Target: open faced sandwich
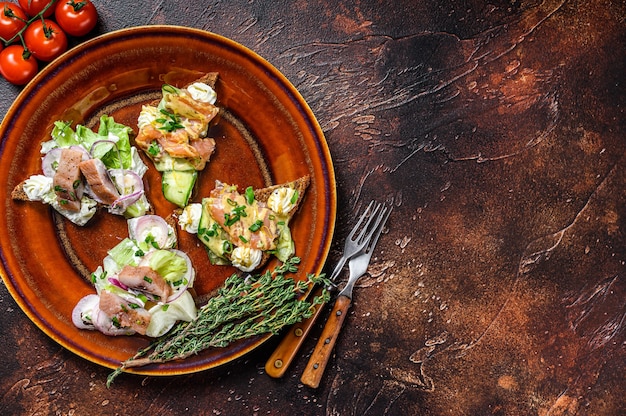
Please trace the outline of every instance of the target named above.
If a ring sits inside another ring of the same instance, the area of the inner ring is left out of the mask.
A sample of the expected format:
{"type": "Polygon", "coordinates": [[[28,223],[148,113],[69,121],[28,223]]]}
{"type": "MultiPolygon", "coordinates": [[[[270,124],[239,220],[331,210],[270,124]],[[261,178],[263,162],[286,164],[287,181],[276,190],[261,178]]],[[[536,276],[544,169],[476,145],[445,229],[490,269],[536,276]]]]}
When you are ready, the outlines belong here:
{"type": "Polygon", "coordinates": [[[128,335],[137,334],[158,337],[166,333],[179,321],[190,321],[196,317],[197,311],[194,300],[189,290],[194,283],[195,273],[189,258],[185,253],[176,249],[177,241],[175,229],[160,217],[153,215],[147,215],[128,220],[129,236],[110,249],[103,262],[91,275],[96,293],[87,295],[78,302],[73,311],[72,321],[80,329],[98,330],[107,335],[128,335]]]}
{"type": "Polygon", "coordinates": [[[280,260],[284,262],[295,253],[295,246],[288,224],[295,214],[303,199],[311,178],[307,175],[291,182],[260,189],[247,188],[241,194],[236,185],[229,185],[218,181],[208,197],[202,199],[202,203],[193,203],[184,208],[178,219],[180,227],[187,232],[195,233],[206,247],[210,259],[213,264],[228,264],[247,272],[260,268],[274,255],[280,260]]]}
{"type": "Polygon", "coordinates": [[[143,106],[138,119],[138,132],[135,142],[153,162],[155,167],[162,175],[162,190],[166,199],[182,208],[186,206],[191,196],[199,172],[204,169],[215,149],[215,139],[207,137],[210,122],[220,113],[215,104],[217,97],[214,87],[217,79],[217,73],[209,73],[181,89],[167,84],[162,87],[162,100],[143,106]]]}
{"type": "Polygon", "coordinates": [[[98,206],[106,207],[110,213],[121,215],[130,218],[143,215],[151,209],[144,192],[143,177],[148,167],[143,163],[135,147],[130,145],[131,128],[115,122],[114,119],[105,115],[101,117],[97,133],[80,124],[73,130],[70,123],[57,120],[51,133],[52,139],[41,144],[42,161],[42,174],[33,175],[18,185],[12,192],[12,199],[26,201],[38,201],[51,205],[54,209],[74,223],[81,226],[86,224],[94,215],[98,206]]]}

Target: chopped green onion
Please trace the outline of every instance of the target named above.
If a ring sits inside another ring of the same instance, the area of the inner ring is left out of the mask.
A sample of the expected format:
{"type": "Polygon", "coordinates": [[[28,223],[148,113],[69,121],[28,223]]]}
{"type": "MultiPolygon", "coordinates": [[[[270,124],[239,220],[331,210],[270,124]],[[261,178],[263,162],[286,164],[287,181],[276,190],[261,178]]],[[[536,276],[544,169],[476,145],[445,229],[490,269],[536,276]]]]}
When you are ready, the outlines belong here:
{"type": "Polygon", "coordinates": [[[160,148],[157,142],[158,141],[152,141],[147,151],[151,156],[157,156],[160,152],[160,148]]]}
{"type": "Polygon", "coordinates": [[[246,188],[245,193],[246,201],[248,205],[252,205],[255,199],[254,192],[253,188],[250,186],[246,188]]]}
{"type": "Polygon", "coordinates": [[[224,253],[228,253],[232,252],[232,244],[228,241],[224,241],[223,244],[222,250],[224,253]]]}
{"type": "Polygon", "coordinates": [[[257,220],[256,222],[252,224],[249,228],[250,231],[255,232],[259,230],[263,225],[264,224],[262,220],[257,220]]]}

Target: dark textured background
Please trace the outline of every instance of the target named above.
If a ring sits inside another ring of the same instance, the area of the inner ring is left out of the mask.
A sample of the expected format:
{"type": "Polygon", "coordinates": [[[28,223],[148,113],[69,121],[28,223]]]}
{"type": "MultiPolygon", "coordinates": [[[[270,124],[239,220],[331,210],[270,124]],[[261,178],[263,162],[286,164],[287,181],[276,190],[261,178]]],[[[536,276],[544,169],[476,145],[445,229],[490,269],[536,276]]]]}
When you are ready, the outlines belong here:
{"type": "MultiPolygon", "coordinates": [[[[103,385],[109,370],[88,363],[61,348],[30,323],[0,284],[2,367],[0,371],[0,415],[171,414],[248,415],[616,415],[626,413],[624,398],[626,287],[625,69],[626,5],[621,1],[381,1],[171,1],[153,2],[95,1],[101,17],[96,34],[137,25],[172,24],[202,28],[228,37],[253,49],[283,72],[308,101],[325,132],[335,162],[338,190],[338,228],[330,260],[336,260],[354,214],[371,198],[392,199],[396,207],[368,275],[359,282],[351,312],[319,390],[310,390],[298,380],[319,332],[319,325],[284,380],[269,379],[262,368],[277,339],[229,366],[193,375],[158,379],[123,374],[110,391],[103,385]]],[[[0,111],[4,114],[20,89],[0,82],[0,111]]]]}

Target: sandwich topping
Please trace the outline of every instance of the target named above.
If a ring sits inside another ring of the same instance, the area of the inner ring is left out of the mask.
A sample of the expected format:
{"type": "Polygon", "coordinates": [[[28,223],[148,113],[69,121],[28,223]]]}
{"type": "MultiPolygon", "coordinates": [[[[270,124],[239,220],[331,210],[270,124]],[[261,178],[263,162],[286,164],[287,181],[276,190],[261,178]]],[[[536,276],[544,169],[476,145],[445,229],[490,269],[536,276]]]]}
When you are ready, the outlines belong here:
{"type": "Polygon", "coordinates": [[[208,249],[209,257],[213,264],[230,264],[246,272],[252,271],[260,266],[266,255],[274,255],[283,262],[295,253],[295,248],[289,227],[289,222],[299,202],[299,192],[293,183],[276,187],[262,200],[257,197],[257,192],[251,187],[247,187],[243,193],[239,192],[237,186],[217,181],[215,187],[201,203],[190,204],[184,208],[179,218],[180,227],[190,233],[195,233],[208,249]]]}
{"type": "Polygon", "coordinates": [[[160,217],[152,215],[146,215],[141,217],[128,220],[129,237],[124,239],[109,251],[103,262],[92,274],[92,280],[96,293],[87,295],[78,302],[73,311],[73,323],[80,329],[97,330],[107,335],[131,335],[135,333],[152,337],[159,337],[166,333],[179,321],[190,321],[195,318],[197,311],[194,300],[189,290],[193,285],[195,273],[188,255],[174,248],[176,244],[175,230],[160,217]]]}
{"type": "Polygon", "coordinates": [[[217,94],[211,86],[202,82],[195,82],[184,88],[179,88],[169,85],[162,86],[162,98],[157,105],[144,105],[138,118],[138,132],[135,142],[154,163],[156,169],[162,173],[162,185],[164,196],[171,202],[181,207],[186,206],[197,178],[197,172],[203,170],[215,150],[215,140],[207,136],[210,122],[217,116],[219,109],[215,105],[217,94]]]}
{"type": "Polygon", "coordinates": [[[21,188],[28,200],[42,202],[50,205],[57,211],[77,225],[84,225],[94,216],[98,204],[105,206],[110,213],[130,218],[143,215],[150,210],[150,205],[145,195],[142,178],[148,168],[142,161],[135,147],[130,144],[131,129],[114,121],[114,119],[105,115],[100,118],[100,123],[97,133],[84,126],[78,124],[74,131],[68,122],[57,121],[51,133],[52,139],[42,143],[42,174],[32,175],[21,184],[21,188]]]}

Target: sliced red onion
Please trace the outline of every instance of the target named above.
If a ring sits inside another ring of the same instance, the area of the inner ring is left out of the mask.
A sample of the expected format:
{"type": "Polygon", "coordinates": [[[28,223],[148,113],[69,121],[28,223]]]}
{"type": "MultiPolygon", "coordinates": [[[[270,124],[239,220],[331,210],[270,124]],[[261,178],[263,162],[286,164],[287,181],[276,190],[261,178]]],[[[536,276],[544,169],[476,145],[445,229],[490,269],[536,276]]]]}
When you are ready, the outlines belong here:
{"type": "Polygon", "coordinates": [[[108,280],[112,285],[122,289],[126,291],[128,290],[128,286],[127,286],[117,279],[118,278],[113,277],[109,277],[108,280]]]}
{"type": "Polygon", "coordinates": [[[121,197],[112,204],[110,211],[113,212],[122,214],[130,206],[139,200],[144,193],[144,186],[142,178],[133,171],[124,169],[112,169],[108,171],[121,196],[121,197]],[[131,193],[125,194],[127,188],[131,189],[131,193]]]}
{"type": "Polygon", "coordinates": [[[131,189],[130,193],[135,193],[138,191],[144,191],[144,184],[142,178],[136,173],[131,170],[123,169],[109,169],[109,174],[112,179],[121,195],[124,195],[127,188],[131,189]]]}
{"type": "Polygon", "coordinates": [[[54,177],[61,156],[62,148],[54,148],[49,151],[42,159],[42,170],[44,175],[48,177],[54,177]]]}
{"type": "Polygon", "coordinates": [[[115,141],[104,139],[106,140],[98,140],[93,143],[89,151],[89,153],[93,158],[94,151],[97,146],[104,144],[109,144],[113,146],[113,148],[116,148],[117,150],[117,145],[115,141]]]}
{"type": "Polygon", "coordinates": [[[128,220],[129,237],[139,242],[144,242],[149,235],[153,236],[156,243],[160,248],[164,248],[167,244],[170,228],[166,221],[158,215],[146,215],[128,220]]]}
{"type": "Polygon", "coordinates": [[[72,312],[72,321],[75,326],[80,329],[87,329],[92,330],[96,329],[94,321],[95,321],[96,310],[99,304],[99,296],[95,294],[90,294],[80,299],[74,308],[72,312]],[[87,323],[83,318],[83,314],[91,314],[92,323],[87,323]]]}
{"type": "Polygon", "coordinates": [[[145,191],[141,190],[121,197],[114,201],[109,210],[110,212],[115,213],[123,214],[127,208],[139,200],[145,191]]]}
{"type": "Polygon", "coordinates": [[[173,292],[166,301],[166,303],[172,302],[179,298],[189,287],[192,287],[195,279],[195,271],[193,268],[191,260],[187,254],[179,250],[173,249],[169,250],[175,253],[179,256],[184,258],[187,266],[187,271],[183,277],[183,280],[185,283],[175,287],[172,285],[173,292]]]}

